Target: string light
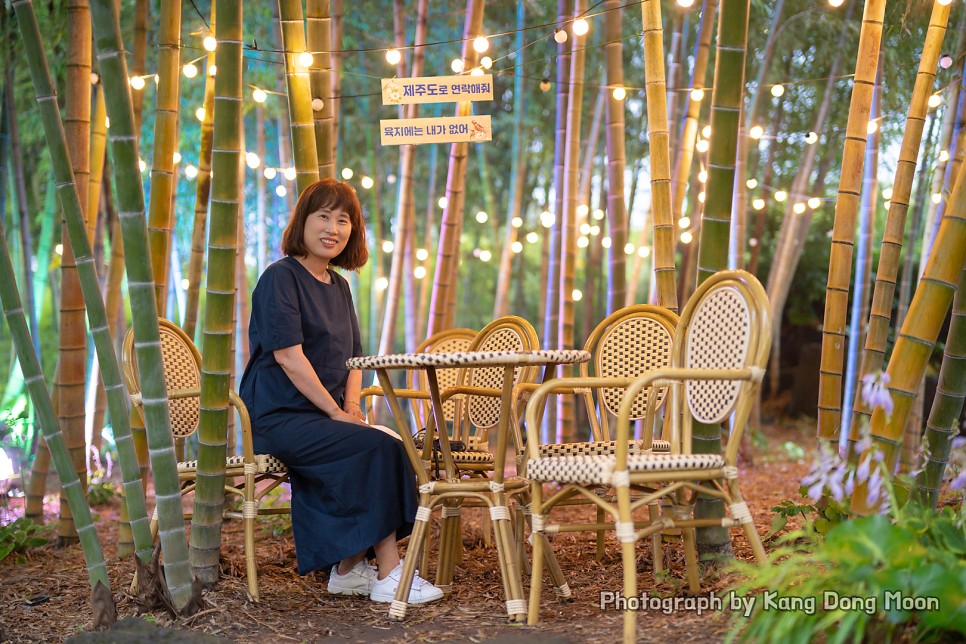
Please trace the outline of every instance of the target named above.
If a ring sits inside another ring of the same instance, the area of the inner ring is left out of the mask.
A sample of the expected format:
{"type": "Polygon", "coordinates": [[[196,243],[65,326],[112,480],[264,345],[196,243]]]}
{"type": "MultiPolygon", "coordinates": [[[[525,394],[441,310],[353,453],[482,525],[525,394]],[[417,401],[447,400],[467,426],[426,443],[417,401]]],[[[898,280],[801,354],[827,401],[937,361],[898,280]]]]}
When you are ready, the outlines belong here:
{"type": "Polygon", "coordinates": [[[479,259],[484,262],[488,262],[492,259],[492,255],[491,251],[485,249],[480,251],[479,259]]]}
{"type": "Polygon", "coordinates": [[[612,241],[610,237],[606,236],[601,239],[601,246],[606,249],[610,248],[612,244],[612,241]]]}
{"type": "Polygon", "coordinates": [[[680,241],[684,244],[689,244],[693,239],[693,234],[689,231],[684,231],[680,237],[680,241]]]}
{"type": "Polygon", "coordinates": [[[318,112],[322,111],[324,107],[324,102],[322,98],[317,97],[312,99],[311,103],[311,107],[313,111],[318,112]]]}
{"type": "Polygon", "coordinates": [[[828,0],[829,5],[834,8],[840,7],[844,2],[844,0],[828,0]]]}
{"type": "Polygon", "coordinates": [[[252,152],[248,152],[246,155],[246,163],[250,169],[256,169],[260,166],[261,162],[260,158],[256,153],[252,152]]]}
{"type": "Polygon", "coordinates": [[[793,212],[797,214],[803,214],[806,209],[806,203],[798,202],[793,205],[793,212]]]}
{"type": "Polygon", "coordinates": [[[471,70],[470,75],[473,76],[482,76],[484,73],[482,68],[480,67],[475,67],[471,70]]]}
{"type": "Polygon", "coordinates": [[[952,0],[937,0],[937,3],[942,6],[946,6],[950,4],[951,4],[952,0]]]}
{"type": "Polygon", "coordinates": [[[395,184],[397,180],[397,178],[395,174],[389,173],[386,177],[386,182],[391,185],[395,184]]]}
{"type": "Polygon", "coordinates": [[[545,92],[549,91],[551,87],[551,83],[549,79],[545,78],[541,80],[539,87],[541,91],[545,92]]]}
{"type": "Polygon", "coordinates": [[[489,42],[486,36],[480,35],[475,38],[473,42],[473,47],[475,51],[479,53],[483,53],[487,51],[489,47],[489,42]]]}
{"type": "Polygon", "coordinates": [[[384,277],[380,277],[374,282],[374,286],[377,292],[381,292],[386,290],[389,286],[389,282],[388,278],[384,277]]]}
{"type": "Polygon", "coordinates": [[[363,176],[360,183],[363,188],[367,190],[371,189],[374,185],[374,181],[371,177],[367,176],[363,176]]]}
{"type": "Polygon", "coordinates": [[[613,89],[612,95],[615,100],[622,101],[626,96],[626,91],[624,87],[619,86],[613,89]]]}
{"type": "Polygon", "coordinates": [[[893,192],[892,188],[885,188],[882,192],[882,198],[887,201],[892,199],[893,192]]]}
{"type": "Polygon", "coordinates": [[[391,65],[395,66],[400,62],[401,58],[401,53],[395,48],[389,48],[386,53],[386,61],[391,65]]]}
{"type": "Polygon", "coordinates": [[[345,180],[350,180],[354,175],[354,174],[351,168],[346,167],[341,170],[341,177],[345,180]]]}
{"type": "Polygon", "coordinates": [[[209,76],[214,77],[216,76],[217,72],[217,66],[213,64],[207,68],[207,72],[209,76]]]}
{"type": "Polygon", "coordinates": [[[603,220],[605,214],[602,209],[597,208],[592,211],[592,216],[594,220],[599,221],[603,220]]]}
{"type": "Polygon", "coordinates": [[[650,254],[650,247],[646,246],[642,246],[637,249],[637,255],[642,258],[647,258],[650,254]]]}
{"type": "Polygon", "coordinates": [[[589,223],[584,222],[580,225],[579,230],[580,234],[583,235],[588,235],[590,232],[590,228],[591,228],[589,223]]]}
{"type": "Polygon", "coordinates": [[[462,72],[464,68],[463,60],[456,58],[451,63],[451,68],[454,73],[458,74],[462,72]]]}
{"type": "Polygon", "coordinates": [[[203,122],[205,118],[206,114],[205,108],[203,107],[199,107],[195,112],[196,119],[203,122]]]}
{"type": "Polygon", "coordinates": [[[758,185],[758,183],[756,179],[752,178],[753,179],[748,179],[746,182],[746,187],[749,189],[755,189],[758,185]]]}
{"type": "Polygon", "coordinates": [[[176,150],[173,154],[172,159],[174,164],[176,164],[180,163],[182,159],[182,155],[177,151],[176,150]]]}
{"type": "Polygon", "coordinates": [[[702,129],[701,133],[703,138],[709,138],[711,135],[712,130],[711,129],[710,125],[705,125],[702,129]]]}
{"type": "Polygon", "coordinates": [[[694,5],[694,0],[677,0],[677,3],[680,7],[685,8],[689,8],[694,5]]]}
{"type": "Polygon", "coordinates": [[[541,213],[540,218],[540,222],[543,227],[548,229],[552,227],[555,222],[555,218],[554,214],[546,210],[541,213]]]}
{"type": "Polygon", "coordinates": [[[263,173],[264,177],[268,180],[272,180],[277,176],[277,172],[275,168],[271,167],[266,167],[263,173]]]}
{"type": "Polygon", "coordinates": [[[581,204],[577,206],[576,213],[578,217],[586,217],[589,211],[589,206],[586,204],[581,204]]]}
{"type": "Polygon", "coordinates": [[[416,279],[422,279],[426,277],[427,271],[425,267],[421,266],[416,266],[413,271],[413,274],[416,279]]]}
{"type": "Polygon", "coordinates": [[[582,36],[587,34],[589,30],[589,25],[588,21],[583,18],[579,18],[573,22],[572,27],[573,33],[578,36],[582,36]]]}
{"type": "Polygon", "coordinates": [[[514,228],[518,229],[522,227],[523,223],[523,219],[518,216],[511,218],[511,226],[514,228]]]}
{"type": "Polygon", "coordinates": [[[198,67],[192,63],[189,63],[184,66],[182,70],[185,77],[190,79],[196,77],[198,73],[198,67]]]}
{"type": "Polygon", "coordinates": [[[626,255],[630,255],[634,253],[635,251],[635,247],[632,243],[628,242],[629,243],[626,243],[624,247],[624,251],[626,255]]]}
{"type": "Polygon", "coordinates": [[[144,77],[140,76],[132,76],[129,81],[131,86],[134,90],[142,90],[145,86],[144,77]]]}
{"type": "Polygon", "coordinates": [[[755,198],[752,203],[754,210],[759,211],[763,210],[766,205],[764,199],[758,198],[755,198]]]}
{"type": "Polygon", "coordinates": [[[210,52],[214,52],[217,47],[217,41],[214,36],[208,35],[203,40],[203,46],[206,51],[210,52]]]}
{"type": "Polygon", "coordinates": [[[706,182],[708,178],[708,174],[706,170],[700,170],[697,177],[699,182],[702,183],[706,183],[706,182]]]}
{"type": "Polygon", "coordinates": [[[944,69],[948,69],[952,66],[953,60],[952,56],[948,55],[949,54],[945,54],[941,56],[939,63],[940,67],[944,69]]]}
{"type": "Polygon", "coordinates": [[[391,240],[386,240],[381,243],[381,248],[384,253],[389,254],[394,251],[394,244],[391,240]]]}
{"type": "Polygon", "coordinates": [[[785,91],[784,85],[778,84],[772,86],[771,91],[772,96],[777,98],[782,96],[785,91]]]}
{"type": "Polygon", "coordinates": [[[298,58],[298,62],[302,67],[307,68],[311,66],[313,62],[313,57],[311,53],[306,51],[301,53],[298,58]]]}
{"type": "Polygon", "coordinates": [[[198,172],[198,168],[193,165],[189,164],[184,168],[185,176],[189,179],[196,179],[198,172]]]}
{"type": "Polygon", "coordinates": [[[267,93],[263,90],[259,88],[255,88],[252,93],[253,100],[257,103],[264,103],[267,98],[267,93]]]}
{"type": "Polygon", "coordinates": [[[578,248],[587,248],[589,245],[589,240],[587,236],[582,236],[577,239],[576,244],[578,248]]]}
{"type": "Polygon", "coordinates": [[[693,89],[690,93],[691,100],[698,102],[702,101],[704,97],[704,91],[701,89],[693,89]]]}
{"type": "Polygon", "coordinates": [[[938,205],[942,200],[942,194],[940,193],[934,193],[931,197],[931,199],[932,203],[938,205]]]}
{"type": "Polygon", "coordinates": [[[484,211],[478,211],[475,217],[476,221],[481,224],[485,223],[488,219],[488,214],[484,211]]]}
{"type": "Polygon", "coordinates": [[[416,249],[416,259],[419,261],[425,261],[429,258],[429,253],[427,249],[423,248],[416,249]]]}
{"type": "Polygon", "coordinates": [[[757,125],[752,127],[749,131],[749,135],[752,139],[757,140],[761,139],[764,133],[763,127],[757,125]]]}
{"type": "Polygon", "coordinates": [[[568,36],[566,31],[562,29],[555,29],[554,34],[554,40],[559,44],[563,44],[567,42],[568,36]]]}
{"type": "Polygon", "coordinates": [[[295,180],[296,176],[296,170],[294,167],[290,167],[283,170],[283,175],[287,180],[291,181],[295,180]]]}
{"type": "Polygon", "coordinates": [[[703,191],[698,193],[697,198],[698,202],[703,204],[704,202],[705,204],[706,197],[706,193],[703,191]]]}
{"type": "Polygon", "coordinates": [[[816,197],[812,197],[807,201],[808,207],[814,210],[818,208],[821,204],[821,200],[816,197]]]}
{"type": "Polygon", "coordinates": [[[287,194],[287,189],[284,185],[281,185],[277,186],[275,191],[278,197],[285,197],[287,194]]]}
{"type": "Polygon", "coordinates": [[[779,190],[774,193],[774,197],[776,201],[780,203],[785,201],[788,195],[786,191],[779,190]]]}
{"type": "Polygon", "coordinates": [[[597,236],[600,234],[600,230],[601,230],[599,225],[592,225],[590,228],[590,235],[593,236],[597,236]]]}
{"type": "Polygon", "coordinates": [[[876,132],[878,128],[878,122],[874,120],[869,120],[867,127],[867,133],[872,134],[876,132]]]}
{"type": "Polygon", "coordinates": [[[448,198],[444,196],[439,198],[437,203],[439,208],[444,209],[447,207],[448,203],[448,198]]]}
{"type": "Polygon", "coordinates": [[[696,145],[696,149],[699,153],[703,153],[708,151],[709,147],[709,142],[703,139],[698,141],[696,145]]]}
{"type": "Polygon", "coordinates": [[[55,247],[55,252],[58,256],[63,254],[63,245],[58,243],[55,247]]]}
{"type": "Polygon", "coordinates": [[[948,150],[941,150],[938,157],[939,162],[943,162],[944,163],[948,161],[949,159],[949,154],[948,150]]]}
{"type": "Polygon", "coordinates": [[[685,229],[689,227],[691,222],[689,217],[684,216],[679,219],[678,224],[680,228],[685,229]]]}
{"type": "Polygon", "coordinates": [[[488,69],[492,68],[493,60],[488,56],[484,56],[480,59],[480,63],[483,68],[488,69]]]}
{"type": "Polygon", "coordinates": [[[816,143],[818,140],[818,134],[813,131],[809,131],[805,138],[805,142],[810,145],[816,143]]]}
{"type": "Polygon", "coordinates": [[[91,85],[97,85],[99,81],[99,74],[96,72],[91,71],[90,76],[90,81],[91,85]]]}
{"type": "Polygon", "coordinates": [[[531,232],[526,235],[526,241],[531,244],[536,243],[539,239],[539,235],[535,232],[531,232]]]}
{"type": "MultiPolygon", "coordinates": [[[[939,107],[942,103],[942,96],[939,94],[933,94],[928,99],[927,103],[930,108],[935,108],[939,107]]],[[[132,80],[132,87],[133,85],[133,78],[132,80]]]]}

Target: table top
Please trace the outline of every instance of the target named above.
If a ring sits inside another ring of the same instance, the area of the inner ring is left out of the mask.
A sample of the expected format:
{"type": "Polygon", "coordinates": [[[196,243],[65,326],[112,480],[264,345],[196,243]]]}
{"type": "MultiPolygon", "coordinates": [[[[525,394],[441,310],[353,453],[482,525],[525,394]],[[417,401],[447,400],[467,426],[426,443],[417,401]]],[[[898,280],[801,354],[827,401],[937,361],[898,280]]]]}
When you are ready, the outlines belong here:
{"type": "Polygon", "coordinates": [[[587,350],[561,350],[509,351],[483,351],[440,353],[415,353],[357,357],[348,359],[345,366],[350,369],[389,369],[443,367],[476,367],[555,364],[574,364],[591,360],[591,354],[587,350]]]}

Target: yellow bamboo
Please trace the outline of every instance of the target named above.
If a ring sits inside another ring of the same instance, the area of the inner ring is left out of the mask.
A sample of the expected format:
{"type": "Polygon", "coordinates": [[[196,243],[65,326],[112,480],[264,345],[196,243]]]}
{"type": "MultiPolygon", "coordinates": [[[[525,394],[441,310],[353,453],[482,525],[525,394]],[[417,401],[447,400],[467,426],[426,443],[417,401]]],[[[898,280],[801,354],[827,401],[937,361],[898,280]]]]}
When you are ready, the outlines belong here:
{"type": "Polygon", "coordinates": [[[657,301],[659,305],[674,311],[678,311],[675,264],[674,260],[675,226],[671,208],[670,171],[670,158],[662,20],[660,0],[644,0],[641,5],[643,27],[645,80],[648,123],[648,137],[651,165],[652,212],[654,232],[654,269],[657,286],[657,301]]]}
{"type": "Polygon", "coordinates": [[[838,193],[834,217],[824,317],[818,405],[818,436],[820,440],[833,441],[837,439],[841,428],[842,373],[845,353],[848,303],[850,286],[856,215],[859,207],[867,132],[880,45],[886,0],[866,0],[863,17],[847,125],[838,193]]]}
{"type": "MultiPolygon", "coordinates": [[[[860,377],[880,369],[884,360],[893,305],[904,232],[922,135],[928,110],[928,100],[933,90],[938,62],[946,30],[950,6],[934,2],[920,62],[909,107],[886,220],[880,252],[868,324],[868,330],[861,364],[860,377]]],[[[850,442],[857,440],[859,428],[872,414],[857,394],[853,403],[853,412],[850,429],[850,442]]]]}
{"type": "Polygon", "coordinates": [[[91,91],[95,93],[94,105],[91,122],[90,165],[88,188],[87,228],[89,239],[93,245],[100,203],[104,163],[106,152],[106,110],[102,87],[98,85],[91,91]]]}
{"type": "Polygon", "coordinates": [[[180,86],[180,54],[181,0],[168,0],[161,5],[158,40],[158,81],[154,127],[154,145],[150,176],[151,180],[148,220],[148,236],[158,312],[161,317],[165,316],[170,259],[169,242],[174,216],[171,204],[175,181],[174,173],[175,169],[174,154],[178,146],[178,121],[180,86]]]}
{"type": "Polygon", "coordinates": [[[333,100],[332,83],[333,77],[331,48],[332,49],[331,13],[329,0],[306,0],[306,36],[308,49],[313,53],[313,62],[309,69],[309,75],[319,174],[320,178],[335,178],[335,164],[333,138],[333,100]]]}
{"type": "Polygon", "coordinates": [[[306,44],[301,0],[279,0],[279,9],[285,64],[285,71],[293,152],[296,171],[296,182],[299,194],[309,185],[319,179],[319,165],[309,83],[308,70],[302,57],[306,52],[306,44]]]}
{"type": "MultiPolygon", "coordinates": [[[[947,210],[942,220],[933,248],[886,369],[890,379],[888,387],[894,404],[892,414],[887,416],[881,408],[875,408],[871,418],[871,433],[874,443],[872,449],[878,448],[883,452],[886,471],[890,473],[894,471],[908,414],[955,293],[966,258],[966,165],[962,165],[958,172],[947,210]]],[[[851,511],[857,514],[867,514],[875,510],[868,503],[868,486],[866,482],[858,484],[852,498],[851,511]]]]}
{"type": "Polygon", "coordinates": [[[622,9],[620,0],[608,0],[605,4],[605,26],[606,30],[605,49],[607,80],[609,95],[605,98],[607,110],[606,143],[607,149],[607,207],[606,212],[611,245],[608,279],[608,302],[606,310],[610,313],[623,306],[627,286],[625,282],[626,256],[623,250],[628,238],[628,218],[625,200],[624,177],[626,165],[624,102],[614,97],[613,91],[619,88],[623,91],[624,80],[623,71],[623,49],[621,37],[622,9]]]}

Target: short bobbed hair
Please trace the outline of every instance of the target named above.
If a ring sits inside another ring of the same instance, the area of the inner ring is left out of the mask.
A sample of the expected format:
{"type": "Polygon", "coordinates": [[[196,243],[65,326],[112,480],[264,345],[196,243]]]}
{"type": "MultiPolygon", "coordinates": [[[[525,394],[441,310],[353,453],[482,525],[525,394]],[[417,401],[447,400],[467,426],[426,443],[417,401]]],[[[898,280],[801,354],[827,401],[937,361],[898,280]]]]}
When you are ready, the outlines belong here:
{"type": "Polygon", "coordinates": [[[281,249],[283,254],[294,257],[303,257],[309,254],[304,242],[304,227],[308,216],[324,208],[343,210],[349,215],[351,226],[350,237],[346,246],[341,253],[330,261],[330,265],[350,270],[358,270],[367,263],[369,255],[366,240],[365,224],[362,215],[362,208],[355,191],[349,184],[330,178],[325,178],[313,183],[302,192],[293,211],[283,234],[281,249]]]}

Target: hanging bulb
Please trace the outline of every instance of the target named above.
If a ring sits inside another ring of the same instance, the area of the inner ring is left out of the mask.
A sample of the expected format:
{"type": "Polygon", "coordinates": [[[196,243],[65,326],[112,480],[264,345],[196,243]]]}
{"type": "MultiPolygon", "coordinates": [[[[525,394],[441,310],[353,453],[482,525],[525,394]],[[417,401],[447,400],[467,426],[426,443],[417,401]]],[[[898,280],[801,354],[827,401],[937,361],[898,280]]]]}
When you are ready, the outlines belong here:
{"type": "Polygon", "coordinates": [[[382,242],[381,248],[383,252],[388,254],[393,252],[394,248],[394,244],[391,240],[386,240],[382,242]]]}
{"type": "Polygon", "coordinates": [[[690,93],[690,97],[692,101],[700,102],[704,97],[704,91],[701,89],[693,89],[690,93]]]}
{"type": "Polygon", "coordinates": [[[145,86],[145,82],[143,76],[132,76],[129,81],[131,86],[134,90],[142,90],[145,86]]]}
{"type": "Polygon", "coordinates": [[[292,181],[296,179],[297,173],[295,167],[290,167],[283,170],[283,175],[287,181],[292,181]]]}
{"type": "Polygon", "coordinates": [[[757,211],[761,211],[765,206],[765,201],[760,198],[755,198],[752,203],[753,208],[757,211]]]}
{"type": "Polygon", "coordinates": [[[481,66],[486,69],[492,68],[493,62],[492,58],[488,56],[483,56],[480,61],[481,66]]]}
{"type": "Polygon", "coordinates": [[[455,58],[451,63],[451,68],[453,72],[458,74],[462,72],[464,68],[464,64],[461,58],[455,58]]]}
{"type": "Polygon", "coordinates": [[[209,76],[214,77],[216,76],[217,70],[217,66],[213,64],[208,67],[207,72],[209,76]]]}
{"type": "Polygon", "coordinates": [[[276,194],[280,197],[285,197],[287,194],[287,188],[283,185],[278,185],[275,190],[276,194]]]}
{"type": "Polygon", "coordinates": [[[203,40],[203,46],[206,51],[211,52],[215,52],[217,45],[217,41],[214,36],[208,35],[203,40]]]}
{"type": "Polygon", "coordinates": [[[511,245],[511,251],[515,254],[519,254],[523,249],[523,244],[518,241],[514,241],[511,245]]]}
{"type": "Polygon", "coordinates": [[[787,192],[782,190],[774,192],[774,197],[777,202],[784,202],[787,198],[787,192]]]}
{"type": "Polygon", "coordinates": [[[448,203],[448,198],[444,196],[439,198],[437,203],[439,208],[444,209],[447,207],[448,203]]]}
{"type": "Polygon", "coordinates": [[[539,235],[535,232],[531,232],[526,235],[526,241],[531,244],[536,243],[539,239],[539,235]]]}
{"type": "Polygon", "coordinates": [[[473,76],[481,76],[483,75],[483,71],[481,67],[475,67],[471,70],[470,75],[473,76]]]}
{"type": "Polygon", "coordinates": [[[485,249],[480,251],[479,259],[484,262],[488,262],[492,259],[492,255],[491,251],[485,249]]]}
{"type": "Polygon", "coordinates": [[[341,177],[345,180],[350,180],[354,175],[353,169],[346,167],[341,170],[341,177]]]}
{"type": "Polygon", "coordinates": [[[797,214],[801,214],[805,212],[806,208],[806,204],[799,202],[793,205],[793,212],[797,214]]]}
{"type": "Polygon", "coordinates": [[[818,209],[821,204],[821,200],[816,197],[811,197],[807,203],[809,208],[813,210],[818,209]]]}
{"type": "Polygon", "coordinates": [[[780,97],[784,94],[785,90],[784,85],[778,84],[771,87],[771,93],[773,97],[780,97]]]}
{"type": "Polygon", "coordinates": [[[198,75],[198,70],[197,66],[192,63],[189,63],[183,66],[183,73],[186,78],[194,78],[198,75]]]}
{"type": "Polygon", "coordinates": [[[844,0],[828,0],[829,5],[834,8],[841,7],[844,2],[844,0]]]}
{"type": "Polygon", "coordinates": [[[298,61],[301,66],[307,68],[311,66],[313,62],[313,55],[309,52],[306,51],[301,53],[298,58],[298,61]]]}
{"type": "Polygon", "coordinates": [[[566,31],[562,29],[555,29],[554,34],[554,40],[559,44],[563,44],[568,40],[568,36],[566,31]]]}
{"type": "Polygon", "coordinates": [[[362,187],[367,190],[372,188],[374,185],[374,180],[368,176],[363,176],[360,182],[362,187]]]}
{"type": "Polygon", "coordinates": [[[878,129],[878,122],[874,120],[869,120],[867,127],[867,133],[871,134],[876,132],[878,129]]]}
{"type": "Polygon", "coordinates": [[[758,186],[758,182],[756,179],[752,178],[746,181],[746,185],[748,189],[754,189],[758,186]]]}
{"type": "Polygon", "coordinates": [[[548,92],[551,88],[551,83],[549,79],[545,78],[541,80],[539,87],[542,92],[548,92]]]}
{"type": "Polygon", "coordinates": [[[178,151],[174,151],[172,159],[174,164],[176,164],[180,163],[182,159],[182,155],[178,151]]]}
{"type": "Polygon", "coordinates": [[[417,261],[425,261],[429,258],[429,253],[427,249],[421,248],[416,250],[416,257],[417,261]]]}
{"type": "Polygon", "coordinates": [[[765,132],[762,127],[757,125],[752,127],[749,131],[749,137],[755,140],[760,140],[765,132]]]}
{"type": "Polygon", "coordinates": [[[573,22],[572,27],[573,33],[578,36],[582,36],[587,34],[589,30],[589,25],[588,21],[583,18],[579,18],[573,22]]]}
{"type": "Polygon", "coordinates": [[[257,103],[264,103],[267,98],[267,93],[263,90],[259,88],[255,88],[252,93],[253,100],[257,103]]]}
{"type": "Polygon", "coordinates": [[[272,167],[266,167],[263,172],[264,177],[268,180],[274,179],[277,175],[277,170],[272,167]]]}
{"type": "Polygon", "coordinates": [[[193,179],[197,177],[198,172],[198,168],[193,165],[189,164],[184,168],[185,176],[189,179],[193,179]]]}
{"type": "Polygon", "coordinates": [[[690,231],[686,231],[681,234],[680,239],[681,242],[686,245],[690,243],[693,239],[693,235],[690,231]]]}
{"type": "Polygon", "coordinates": [[[426,277],[427,271],[425,267],[421,266],[416,266],[413,271],[413,274],[416,279],[422,279],[426,277]]]}
{"type": "Polygon", "coordinates": [[[258,168],[261,164],[260,157],[254,152],[248,152],[246,155],[246,163],[250,169],[254,169],[258,168]]]}
{"type": "Polygon", "coordinates": [[[511,226],[514,228],[518,229],[522,227],[523,223],[524,223],[522,218],[518,216],[511,218],[511,226]]]}
{"type": "Polygon", "coordinates": [[[684,8],[688,8],[694,5],[694,0],[677,0],[677,4],[681,7],[684,8]]]}
{"type": "Polygon", "coordinates": [[[204,107],[200,107],[195,111],[195,115],[198,120],[203,122],[205,118],[206,114],[205,108],[204,107]]]}
{"type": "Polygon", "coordinates": [[[619,86],[614,88],[612,94],[614,99],[620,101],[624,100],[626,96],[626,91],[624,87],[619,86]]]}
{"type": "Polygon", "coordinates": [[[395,48],[390,48],[386,53],[386,58],[387,62],[391,65],[396,65],[400,62],[401,58],[401,53],[395,48]]]}
{"type": "MultiPolygon", "coordinates": [[[[929,97],[927,103],[929,108],[936,108],[938,107],[943,103],[941,94],[934,94],[929,97]]],[[[133,85],[133,78],[132,80],[132,87],[133,85]]]]}
{"type": "Polygon", "coordinates": [[[476,52],[481,53],[486,52],[489,46],[489,42],[486,36],[480,35],[474,39],[473,43],[473,47],[476,52]]]}
{"type": "Polygon", "coordinates": [[[815,144],[818,140],[818,136],[816,132],[810,131],[805,138],[805,142],[810,145],[815,144]]]}
{"type": "Polygon", "coordinates": [[[484,211],[477,211],[475,218],[477,222],[483,224],[488,220],[488,214],[484,211]]]}

